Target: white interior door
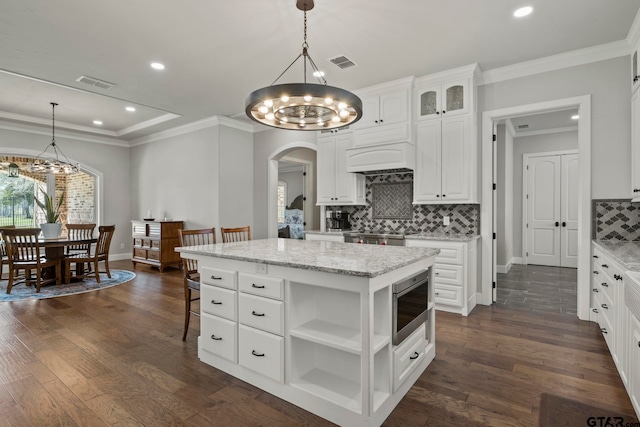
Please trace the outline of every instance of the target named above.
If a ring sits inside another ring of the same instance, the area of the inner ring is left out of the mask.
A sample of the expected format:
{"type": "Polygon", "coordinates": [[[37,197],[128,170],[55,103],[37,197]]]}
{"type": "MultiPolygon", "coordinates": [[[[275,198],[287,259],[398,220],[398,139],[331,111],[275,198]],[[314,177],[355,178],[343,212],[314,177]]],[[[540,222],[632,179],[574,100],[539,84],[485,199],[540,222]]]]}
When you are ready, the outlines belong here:
{"type": "Polygon", "coordinates": [[[548,156],[532,157],[528,159],[527,176],[527,221],[526,225],[527,235],[527,251],[526,256],[528,264],[555,266],[560,266],[560,236],[561,168],[561,156],[548,156]]]}
{"type": "Polygon", "coordinates": [[[579,182],[578,166],[579,162],[577,153],[568,155],[562,155],[561,164],[562,175],[561,184],[561,241],[560,245],[561,249],[560,267],[568,267],[577,268],[578,244],[578,194],[579,182]]]}

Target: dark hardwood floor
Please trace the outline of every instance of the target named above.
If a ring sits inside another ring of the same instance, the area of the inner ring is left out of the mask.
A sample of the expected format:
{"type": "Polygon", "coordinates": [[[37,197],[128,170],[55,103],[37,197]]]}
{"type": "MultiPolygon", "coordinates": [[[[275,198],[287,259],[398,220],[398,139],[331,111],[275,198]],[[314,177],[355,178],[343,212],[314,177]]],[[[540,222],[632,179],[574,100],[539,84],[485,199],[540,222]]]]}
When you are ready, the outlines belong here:
{"type": "MultiPolygon", "coordinates": [[[[133,282],[95,292],[47,300],[0,303],[0,425],[31,426],[131,426],[231,426],[330,425],[326,421],[202,363],[197,360],[196,339],[199,333],[199,318],[193,318],[187,341],[182,343],[183,294],[180,270],[170,269],[161,273],[146,266],[138,266],[133,282]]],[[[514,309],[496,305],[492,307],[478,306],[468,318],[442,312],[437,313],[437,357],[384,424],[390,426],[460,426],[537,425],[541,393],[550,393],[574,399],[612,411],[633,414],[632,407],[596,324],[580,321],[573,315],[514,309]]],[[[132,269],[129,261],[112,262],[112,268],[132,269]]]]}

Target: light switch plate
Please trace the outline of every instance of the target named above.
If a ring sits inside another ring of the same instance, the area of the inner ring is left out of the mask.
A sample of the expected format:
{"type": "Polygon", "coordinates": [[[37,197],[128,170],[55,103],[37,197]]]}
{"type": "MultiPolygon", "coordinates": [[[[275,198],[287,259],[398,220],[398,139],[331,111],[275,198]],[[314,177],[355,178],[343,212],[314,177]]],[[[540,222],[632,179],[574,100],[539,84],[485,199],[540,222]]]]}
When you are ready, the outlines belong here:
{"type": "Polygon", "coordinates": [[[450,218],[449,216],[445,216],[444,218],[443,216],[443,224],[444,226],[448,226],[450,223],[450,218]]]}
{"type": "Polygon", "coordinates": [[[255,266],[255,272],[258,273],[263,274],[267,274],[267,264],[260,263],[256,263],[255,266]]]}

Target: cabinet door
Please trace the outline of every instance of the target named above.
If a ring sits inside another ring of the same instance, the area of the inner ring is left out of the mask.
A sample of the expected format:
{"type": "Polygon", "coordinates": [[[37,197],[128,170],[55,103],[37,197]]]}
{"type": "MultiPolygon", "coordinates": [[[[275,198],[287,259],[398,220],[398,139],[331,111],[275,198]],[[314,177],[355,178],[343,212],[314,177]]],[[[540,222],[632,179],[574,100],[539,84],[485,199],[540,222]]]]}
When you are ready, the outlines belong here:
{"type": "Polygon", "coordinates": [[[469,79],[463,79],[461,80],[453,81],[442,85],[442,117],[444,118],[455,115],[464,114],[469,112],[469,79]]]}
{"type": "Polygon", "coordinates": [[[336,136],[331,136],[318,139],[318,146],[317,161],[318,165],[317,180],[317,203],[332,203],[335,196],[336,172],[336,156],[335,152],[336,140],[336,136]]]}
{"type": "Polygon", "coordinates": [[[632,199],[636,199],[640,198],[640,91],[635,91],[632,96],[631,111],[632,116],[631,119],[631,157],[632,155],[631,162],[631,195],[632,199]]]}
{"type": "Polygon", "coordinates": [[[440,201],[441,189],[441,120],[436,121],[426,121],[418,124],[417,131],[416,156],[416,167],[414,179],[414,202],[427,202],[440,201]]]}
{"type": "Polygon", "coordinates": [[[371,96],[369,97],[363,97],[361,98],[363,105],[363,113],[362,117],[359,121],[354,124],[353,129],[360,129],[373,127],[379,125],[380,111],[380,100],[379,96],[371,96]]]}
{"type": "Polygon", "coordinates": [[[379,106],[380,110],[379,124],[385,125],[404,122],[408,121],[409,106],[408,105],[408,90],[401,90],[396,92],[384,94],[380,96],[379,106]]]}
{"type": "Polygon", "coordinates": [[[429,87],[416,91],[417,104],[417,116],[418,120],[435,119],[441,119],[441,88],[440,84],[435,86],[429,87]]]}
{"type": "Polygon", "coordinates": [[[347,172],[347,154],[346,150],[352,146],[353,135],[349,134],[337,135],[335,145],[335,197],[338,201],[352,203],[355,201],[355,185],[353,173],[347,172]]]}
{"type": "Polygon", "coordinates": [[[631,340],[629,343],[629,357],[630,361],[629,394],[633,405],[636,411],[640,411],[640,322],[636,317],[631,315],[630,330],[629,336],[631,340]]]}
{"type": "Polygon", "coordinates": [[[442,186],[442,191],[441,198],[442,202],[456,202],[467,201],[470,199],[471,189],[470,175],[471,165],[471,146],[470,148],[471,137],[470,133],[471,129],[469,116],[467,115],[442,120],[441,160],[442,186]]]}

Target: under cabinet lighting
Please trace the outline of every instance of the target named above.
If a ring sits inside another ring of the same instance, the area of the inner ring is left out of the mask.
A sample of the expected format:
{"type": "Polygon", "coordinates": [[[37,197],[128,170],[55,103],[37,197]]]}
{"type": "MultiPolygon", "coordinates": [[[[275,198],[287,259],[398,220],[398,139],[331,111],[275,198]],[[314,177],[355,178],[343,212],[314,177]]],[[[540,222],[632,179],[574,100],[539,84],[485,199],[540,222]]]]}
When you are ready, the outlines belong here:
{"type": "Polygon", "coordinates": [[[577,120],[579,119],[579,115],[574,115],[572,116],[571,117],[572,120],[577,120]]]}

